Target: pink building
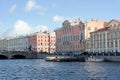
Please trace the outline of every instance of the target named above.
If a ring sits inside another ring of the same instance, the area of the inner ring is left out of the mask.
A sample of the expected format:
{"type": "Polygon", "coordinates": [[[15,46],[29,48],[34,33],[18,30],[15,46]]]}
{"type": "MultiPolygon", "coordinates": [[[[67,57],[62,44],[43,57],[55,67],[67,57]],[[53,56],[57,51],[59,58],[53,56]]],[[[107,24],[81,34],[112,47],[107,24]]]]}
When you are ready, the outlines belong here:
{"type": "Polygon", "coordinates": [[[84,34],[84,23],[79,19],[75,21],[70,21],[66,20],[63,22],[63,26],[60,28],[55,30],[56,34],[56,51],[59,52],[84,52],[85,51],[85,47],[84,43],[85,39],[84,34]]]}
{"type": "Polygon", "coordinates": [[[29,47],[31,47],[31,50],[34,51],[39,52],[43,52],[54,53],[56,49],[55,44],[56,40],[55,33],[53,32],[48,32],[50,33],[46,32],[40,32],[33,34],[29,36],[29,47]]]}
{"type": "Polygon", "coordinates": [[[35,51],[37,51],[37,35],[35,33],[34,35],[30,35],[28,40],[29,44],[29,46],[30,50],[35,51]]]}
{"type": "MultiPolygon", "coordinates": [[[[86,22],[84,23],[79,19],[74,21],[65,20],[63,23],[61,28],[55,30],[56,34],[56,51],[59,52],[85,52],[86,50],[86,40],[90,38],[90,32],[91,32],[104,27],[106,26],[106,22],[99,20],[93,20],[93,18],[90,22],[86,22]]],[[[87,45],[89,44],[87,41],[87,45]]]]}

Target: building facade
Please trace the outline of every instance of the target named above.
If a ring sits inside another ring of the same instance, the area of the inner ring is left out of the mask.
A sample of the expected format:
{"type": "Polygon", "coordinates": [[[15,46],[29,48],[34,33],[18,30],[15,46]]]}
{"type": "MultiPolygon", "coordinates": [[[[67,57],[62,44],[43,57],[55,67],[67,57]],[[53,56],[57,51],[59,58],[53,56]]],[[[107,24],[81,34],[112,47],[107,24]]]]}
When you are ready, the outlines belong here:
{"type": "Polygon", "coordinates": [[[3,39],[0,39],[0,51],[30,51],[30,50],[32,51],[41,52],[54,53],[56,49],[55,43],[56,41],[55,32],[38,32],[33,34],[32,34],[28,36],[23,36],[11,37],[3,39]]]}
{"type": "Polygon", "coordinates": [[[90,51],[90,46],[89,42],[90,43],[89,39],[90,37],[90,32],[92,32],[101,28],[104,28],[106,26],[107,22],[99,20],[93,20],[93,19],[89,22],[86,21],[85,23],[83,22],[79,19],[78,20],[72,21],[67,20],[63,22],[63,24],[61,28],[55,30],[56,34],[56,48],[57,52],[81,52],[90,51]],[[89,46],[88,48],[86,45],[89,45],[89,46]]]}
{"type": "Polygon", "coordinates": [[[28,36],[18,36],[20,37],[16,37],[7,39],[7,51],[28,51],[28,36]]]}
{"type": "Polygon", "coordinates": [[[28,51],[28,36],[18,36],[20,37],[15,37],[2,39],[0,41],[0,51],[28,51]]]}
{"type": "Polygon", "coordinates": [[[84,29],[84,23],[79,19],[75,21],[73,21],[65,20],[63,23],[61,28],[55,30],[56,34],[56,51],[59,52],[83,52],[85,50],[85,46],[84,43],[85,39],[84,34],[85,34],[84,29]]]}
{"type": "Polygon", "coordinates": [[[56,49],[55,44],[56,40],[55,33],[53,32],[39,32],[35,33],[29,36],[29,48],[30,46],[32,51],[41,52],[54,53],[56,49]]]}
{"type": "Polygon", "coordinates": [[[100,20],[90,19],[92,20],[88,22],[87,20],[85,23],[85,38],[86,42],[85,40],[86,45],[85,43],[86,47],[85,48],[87,52],[90,52],[90,47],[91,43],[90,42],[90,33],[94,31],[98,30],[107,26],[107,22],[100,20]]]}
{"type": "Polygon", "coordinates": [[[6,39],[0,39],[0,51],[6,51],[8,46],[8,40],[6,39]]]}
{"type": "Polygon", "coordinates": [[[98,53],[103,52],[120,52],[120,20],[114,20],[114,19],[110,21],[105,28],[100,29],[91,33],[91,41],[90,39],[91,46],[91,50],[89,51],[94,52],[100,52],[98,53]]]}
{"type": "Polygon", "coordinates": [[[103,28],[107,26],[107,22],[101,20],[91,19],[91,21],[87,22],[89,21],[85,21],[85,39],[89,39],[90,37],[90,33],[99,29],[103,28]]]}

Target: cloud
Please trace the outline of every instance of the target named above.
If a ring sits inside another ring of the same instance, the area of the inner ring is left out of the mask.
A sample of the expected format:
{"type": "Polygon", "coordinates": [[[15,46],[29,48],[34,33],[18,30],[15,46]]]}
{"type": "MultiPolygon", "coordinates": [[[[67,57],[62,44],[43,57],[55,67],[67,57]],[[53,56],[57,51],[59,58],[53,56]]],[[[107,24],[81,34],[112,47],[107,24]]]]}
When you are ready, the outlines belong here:
{"type": "Polygon", "coordinates": [[[30,33],[31,32],[31,28],[30,28],[29,24],[21,20],[17,20],[19,21],[15,22],[14,26],[13,31],[11,31],[9,35],[21,35],[25,34],[25,35],[30,33]]]}
{"type": "Polygon", "coordinates": [[[28,0],[28,1],[25,7],[25,11],[37,10],[44,9],[42,7],[35,2],[35,0],[28,0]]]}
{"type": "Polygon", "coordinates": [[[33,31],[38,31],[36,32],[41,31],[43,32],[44,31],[48,31],[48,27],[44,25],[40,25],[34,28],[36,29],[33,31]]]}
{"type": "Polygon", "coordinates": [[[61,22],[65,19],[64,18],[63,16],[59,16],[57,15],[53,17],[53,22],[61,22]]]}
{"type": "Polygon", "coordinates": [[[29,35],[30,33],[34,33],[35,32],[48,30],[47,26],[43,25],[35,26],[37,27],[32,27],[26,22],[22,20],[17,20],[19,21],[16,21],[13,28],[9,33],[7,36],[14,36],[25,35],[29,35]]]}
{"type": "Polygon", "coordinates": [[[9,13],[13,13],[16,9],[17,7],[15,3],[14,6],[13,4],[9,10],[9,13]]]}

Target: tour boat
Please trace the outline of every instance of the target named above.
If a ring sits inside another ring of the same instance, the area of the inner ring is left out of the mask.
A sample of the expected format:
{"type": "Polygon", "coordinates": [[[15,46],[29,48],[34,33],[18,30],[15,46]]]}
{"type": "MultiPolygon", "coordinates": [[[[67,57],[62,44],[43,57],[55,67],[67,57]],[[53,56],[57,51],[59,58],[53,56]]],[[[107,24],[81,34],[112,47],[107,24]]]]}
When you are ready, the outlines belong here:
{"type": "Polygon", "coordinates": [[[54,56],[52,57],[46,57],[45,60],[48,61],[60,61],[60,59],[58,57],[54,56]]]}
{"type": "Polygon", "coordinates": [[[75,57],[67,56],[57,56],[51,57],[53,56],[49,57],[46,57],[45,60],[48,61],[61,62],[65,62],[76,61],[80,61],[80,59],[75,57]]]}

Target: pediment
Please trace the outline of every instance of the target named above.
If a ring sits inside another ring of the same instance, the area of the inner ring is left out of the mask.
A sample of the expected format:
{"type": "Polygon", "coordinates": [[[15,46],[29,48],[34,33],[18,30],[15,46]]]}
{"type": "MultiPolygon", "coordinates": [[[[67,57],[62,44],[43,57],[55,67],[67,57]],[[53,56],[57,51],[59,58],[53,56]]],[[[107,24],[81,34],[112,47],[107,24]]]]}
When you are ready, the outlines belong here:
{"type": "Polygon", "coordinates": [[[115,20],[111,20],[108,24],[107,27],[114,26],[116,26],[120,24],[120,22],[119,22],[115,20]]]}

